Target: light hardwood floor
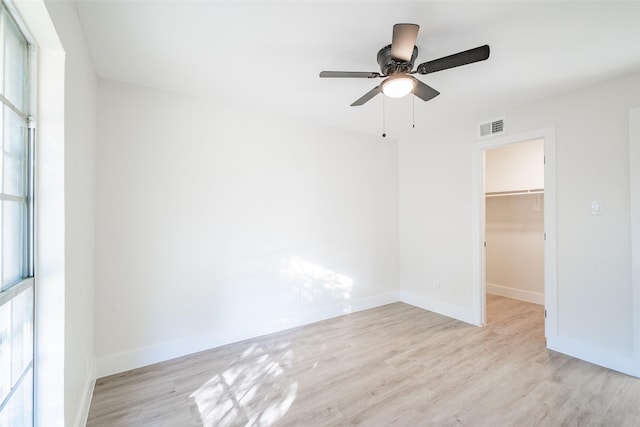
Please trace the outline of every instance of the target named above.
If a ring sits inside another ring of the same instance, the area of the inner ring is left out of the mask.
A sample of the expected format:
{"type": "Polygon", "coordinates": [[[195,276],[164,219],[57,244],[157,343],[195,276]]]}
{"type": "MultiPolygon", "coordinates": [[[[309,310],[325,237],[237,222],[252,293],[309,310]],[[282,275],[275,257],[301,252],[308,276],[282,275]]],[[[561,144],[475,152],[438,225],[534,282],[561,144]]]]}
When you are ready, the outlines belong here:
{"type": "Polygon", "coordinates": [[[640,380],[547,350],[543,330],[543,310],[541,306],[496,296],[487,296],[488,326],[479,328],[401,303],[397,303],[230,345],[97,380],[87,426],[229,426],[234,425],[331,426],[337,425],[461,426],[640,426],[640,380]]]}

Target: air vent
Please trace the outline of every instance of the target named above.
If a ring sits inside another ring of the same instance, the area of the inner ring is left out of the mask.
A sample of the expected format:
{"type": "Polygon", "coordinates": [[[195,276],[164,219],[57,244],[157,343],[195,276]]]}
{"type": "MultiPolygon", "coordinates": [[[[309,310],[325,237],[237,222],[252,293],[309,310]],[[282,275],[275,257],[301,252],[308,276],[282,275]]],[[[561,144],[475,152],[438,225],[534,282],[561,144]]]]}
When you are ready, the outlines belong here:
{"type": "Polygon", "coordinates": [[[501,134],[505,132],[504,122],[503,118],[489,122],[480,124],[479,131],[480,131],[479,138],[483,138],[498,134],[501,134]]]}

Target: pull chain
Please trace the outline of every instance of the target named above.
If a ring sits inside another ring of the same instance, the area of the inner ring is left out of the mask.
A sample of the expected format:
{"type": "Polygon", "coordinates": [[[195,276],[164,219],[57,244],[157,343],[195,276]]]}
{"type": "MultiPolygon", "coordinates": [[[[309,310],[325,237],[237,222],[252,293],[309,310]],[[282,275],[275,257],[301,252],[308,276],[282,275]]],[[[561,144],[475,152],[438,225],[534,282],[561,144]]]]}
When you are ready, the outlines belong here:
{"type": "Polygon", "coordinates": [[[382,136],[383,138],[386,137],[385,115],[385,97],[383,94],[382,99],[382,127],[383,131],[382,136]]]}
{"type": "Polygon", "coordinates": [[[415,128],[415,93],[413,97],[412,95],[412,128],[416,129],[415,128]]]}

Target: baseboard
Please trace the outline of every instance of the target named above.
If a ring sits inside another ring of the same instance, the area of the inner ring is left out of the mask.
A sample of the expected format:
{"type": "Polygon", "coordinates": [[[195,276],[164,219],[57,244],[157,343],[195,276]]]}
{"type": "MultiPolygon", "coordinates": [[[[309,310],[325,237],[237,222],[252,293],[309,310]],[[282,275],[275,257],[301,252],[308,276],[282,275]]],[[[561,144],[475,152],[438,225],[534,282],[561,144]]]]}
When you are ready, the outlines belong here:
{"type": "Polygon", "coordinates": [[[74,427],[85,427],[87,423],[91,402],[96,380],[95,379],[95,363],[89,371],[89,374],[87,378],[83,392],[82,397],[77,415],[75,420],[74,427]]]}
{"type": "Polygon", "coordinates": [[[400,301],[397,291],[383,294],[347,301],[343,303],[314,308],[310,310],[293,313],[263,322],[241,325],[235,327],[212,331],[207,333],[179,340],[103,357],[97,360],[96,369],[96,374],[98,378],[145,366],[232,343],[284,330],[351,313],[381,306],[400,301]]]}
{"type": "Polygon", "coordinates": [[[463,308],[445,303],[419,295],[407,292],[400,292],[400,301],[417,307],[443,315],[449,317],[471,324],[475,326],[479,326],[475,320],[471,309],[465,311],[463,308]]]}
{"type": "Polygon", "coordinates": [[[552,350],[619,372],[636,377],[640,377],[640,360],[633,357],[610,352],[610,351],[589,344],[565,337],[547,338],[547,347],[552,350]]]}
{"type": "Polygon", "coordinates": [[[510,298],[528,302],[537,304],[544,305],[544,294],[540,293],[513,288],[489,283],[486,283],[486,292],[493,295],[505,296],[510,298]]]}

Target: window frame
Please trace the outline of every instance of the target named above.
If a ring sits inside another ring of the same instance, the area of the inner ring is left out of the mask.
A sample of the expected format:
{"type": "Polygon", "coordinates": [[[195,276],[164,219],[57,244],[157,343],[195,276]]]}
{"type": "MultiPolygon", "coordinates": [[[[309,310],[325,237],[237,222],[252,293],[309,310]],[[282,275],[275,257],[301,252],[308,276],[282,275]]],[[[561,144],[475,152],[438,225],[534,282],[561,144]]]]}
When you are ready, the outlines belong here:
{"type": "MultiPolygon", "coordinates": [[[[36,294],[35,263],[35,243],[36,235],[35,226],[36,156],[35,121],[34,117],[36,94],[35,86],[37,53],[32,38],[10,0],[0,0],[0,7],[2,11],[2,36],[0,40],[2,44],[2,58],[3,79],[0,94],[0,104],[2,108],[3,128],[0,134],[2,138],[1,142],[3,146],[7,137],[5,107],[19,118],[24,126],[25,133],[22,137],[25,144],[23,171],[24,175],[24,189],[22,197],[4,193],[4,189],[0,187],[0,201],[25,202],[25,211],[22,218],[24,222],[22,233],[23,244],[22,251],[22,270],[20,279],[7,285],[1,284],[4,279],[0,277],[0,306],[11,304],[24,292],[31,291],[30,316],[31,329],[27,331],[30,341],[25,345],[29,348],[30,362],[19,366],[23,368],[14,383],[9,383],[10,387],[5,397],[0,396],[0,413],[7,407],[18,392],[27,392],[30,396],[30,412],[29,417],[33,426],[35,422],[36,398],[35,388],[37,372],[36,365],[36,294]],[[6,67],[6,24],[9,20],[24,43],[24,79],[22,89],[22,110],[6,97],[5,77],[6,67]],[[21,390],[22,386],[26,385],[25,381],[29,381],[28,390],[21,390]]],[[[11,325],[8,333],[13,334],[16,330],[13,324],[15,314],[13,304],[10,308],[11,325]]],[[[9,355],[10,365],[14,354],[13,345],[9,345],[9,355]]],[[[26,340],[22,334],[20,343],[24,348],[26,340]]],[[[8,340],[11,344],[13,336],[8,340]]],[[[8,368],[11,373],[13,366],[8,368]]],[[[5,215],[3,210],[0,214],[5,215]]]]}

